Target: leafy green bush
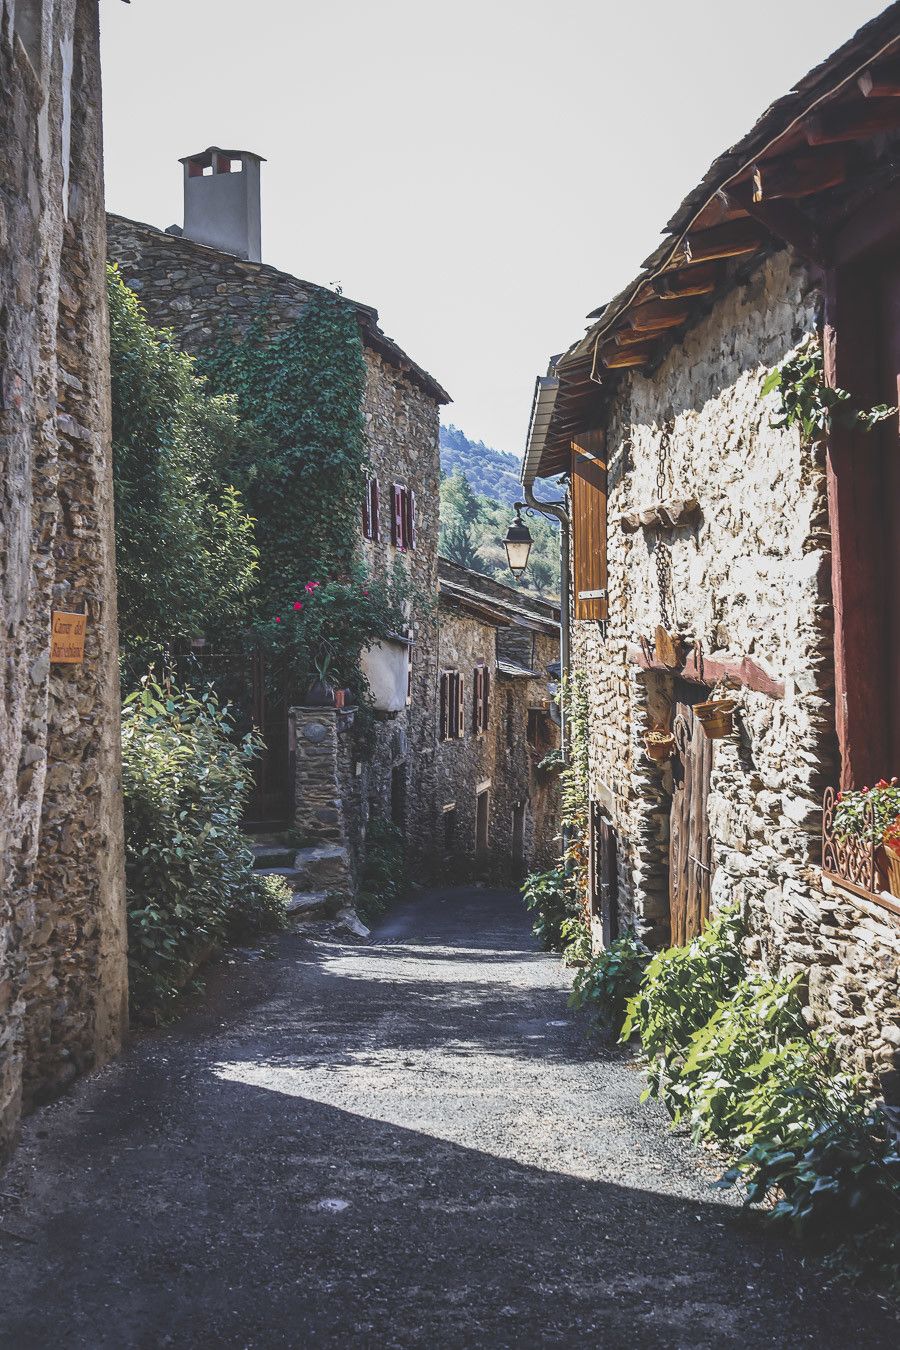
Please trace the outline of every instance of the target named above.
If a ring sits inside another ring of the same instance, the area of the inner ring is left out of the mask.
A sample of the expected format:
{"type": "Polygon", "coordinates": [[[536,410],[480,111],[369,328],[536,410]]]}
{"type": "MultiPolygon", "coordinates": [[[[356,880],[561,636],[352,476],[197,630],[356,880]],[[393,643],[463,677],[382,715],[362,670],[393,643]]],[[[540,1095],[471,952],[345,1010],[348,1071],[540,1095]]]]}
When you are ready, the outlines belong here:
{"type": "Polygon", "coordinates": [[[581,964],[590,960],[592,956],[592,939],[590,926],[583,912],[564,919],[561,925],[562,956],[564,964],[581,964]]]}
{"type": "Polygon", "coordinates": [[[405,845],[402,831],[390,820],[384,817],[373,817],[369,822],[366,835],[366,855],[357,895],[356,908],[362,920],[369,925],[402,897],[408,888],[409,880],[405,856],[405,845]]]}
{"type": "Polygon", "coordinates": [[[649,1062],[650,1095],[665,1097],[666,1085],[675,1076],[685,1056],[691,1037],[705,1025],[739,982],[743,973],[743,962],[740,951],[741,924],[736,912],[730,908],[721,910],[711,918],[704,931],[687,946],[667,949],[654,954],[647,966],[639,991],[628,1001],[621,1040],[626,1041],[637,1031],[649,1062]]]}
{"type": "Polygon", "coordinates": [[[108,269],[117,571],[120,629],[126,649],[156,648],[247,620],[258,568],[253,523],[236,488],[231,461],[255,457],[258,438],[238,417],[234,400],[225,394],[214,396],[195,372],[193,359],[176,348],[171,332],[152,328],[135,294],[126,287],[116,267],[108,269]]]}
{"type": "Polygon", "coordinates": [[[586,1008],[590,1010],[592,1032],[618,1032],[625,1016],[626,1005],[637,993],[651,953],[630,929],[590,961],[576,976],[569,1001],[570,1006],[577,1009],[586,1008]]]}
{"type": "Polygon", "coordinates": [[[828,1057],[825,1046],[809,1037],[802,1018],[796,980],[774,979],[752,974],[741,981],[691,1039],[683,1062],[673,1064],[664,1090],[667,1104],[676,1121],[688,1120],[696,1141],[718,1141],[743,1150],[759,1139],[777,1139],[786,1142],[805,1137],[814,1123],[805,1089],[817,1079],[828,1057]]]}
{"type": "Polygon", "coordinates": [[[124,702],[122,721],[123,784],[125,813],[126,877],[131,997],[135,1012],[157,1011],[173,999],[199,953],[225,936],[230,914],[245,905],[253,891],[252,856],[239,825],[252,780],[252,763],[260,742],[252,735],[235,745],[230,718],[211,693],[199,695],[160,687],[148,678],[124,702]]]}
{"type": "Polygon", "coordinates": [[[521,891],[526,908],[535,916],[531,930],[546,951],[561,951],[563,947],[562,925],[570,915],[566,891],[566,875],[563,867],[560,865],[547,871],[529,873],[523,885],[521,891]]]}
{"type": "Polygon", "coordinates": [[[743,1185],[746,1205],[769,1202],[767,1217],[775,1225],[789,1228],[799,1237],[831,1255],[830,1263],[846,1278],[873,1278],[897,1287],[900,1283],[900,1123],[897,1110],[861,1100],[855,1082],[821,1074],[804,1087],[805,1108],[816,1122],[812,1129],[787,1145],[777,1139],[762,1139],[752,1145],[722,1179],[724,1185],[743,1185]]]}
{"type": "Polygon", "coordinates": [[[261,875],[253,873],[247,885],[234,900],[227,914],[225,936],[229,943],[240,944],[254,939],[259,936],[276,933],[286,928],[288,921],[288,906],[294,893],[281,876],[261,875]]]}

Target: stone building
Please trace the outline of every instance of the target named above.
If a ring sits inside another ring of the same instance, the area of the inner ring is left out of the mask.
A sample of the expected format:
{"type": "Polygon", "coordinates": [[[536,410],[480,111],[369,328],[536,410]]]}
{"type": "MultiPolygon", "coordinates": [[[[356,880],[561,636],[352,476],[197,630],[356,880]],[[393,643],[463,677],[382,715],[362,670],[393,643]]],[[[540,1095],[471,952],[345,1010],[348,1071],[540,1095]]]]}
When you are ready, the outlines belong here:
{"type": "Polygon", "coordinates": [[[812,338],[823,346],[826,383],[849,391],[859,407],[898,403],[900,187],[898,176],[900,7],[894,4],[767,111],[749,134],[717,161],[668,224],[664,242],[620,295],[591,314],[589,331],[538,381],[523,480],[567,473],[572,519],[572,661],[589,675],[594,908],[598,941],[631,922],[653,944],[685,940],[701,926],[710,907],[737,900],[748,920],[748,952],[775,969],[804,975],[810,1021],[833,1031],[845,1058],[898,1095],[900,905],[869,860],[847,859],[829,836],[831,788],[864,785],[900,771],[897,550],[898,425],[896,415],[870,434],[836,427],[824,443],[780,422],[778,393],[760,394],[767,373],[812,338]],[[718,688],[736,701],[733,734],[711,741],[694,709],[718,688]],[[671,759],[649,759],[643,735],[654,726],[675,733],[671,759]]]}
{"type": "MultiPolygon", "coordinates": [[[[440,385],[382,332],[374,309],[350,301],[358,319],[366,366],[364,409],[372,476],[359,519],[347,523],[348,530],[358,532],[361,552],[375,572],[388,570],[399,559],[408,572],[415,593],[426,600],[411,617],[407,634],[410,662],[402,698],[381,703],[373,756],[359,765],[355,793],[363,800],[355,842],[358,846],[369,808],[390,812],[403,829],[414,854],[427,848],[435,801],[435,714],[437,623],[431,598],[436,593],[439,492],[438,407],[450,400],[440,385]]],[[[277,325],[295,320],[318,287],[260,262],[259,156],[214,147],[184,160],[185,228],[165,231],[113,215],[108,216],[109,257],[119,264],[125,283],[138,293],[154,326],[172,328],[184,350],[197,355],[214,343],[226,320],[243,332],[264,305],[277,325]]],[[[287,709],[277,724],[264,727],[267,741],[289,742],[287,709]]],[[[285,820],[294,813],[285,752],[284,800],[273,814],[285,820]]]]}
{"type": "Polygon", "coordinates": [[[118,1050],[126,1020],[125,920],[106,300],[100,81],[96,0],[0,0],[0,382],[0,806],[0,1155],[14,1138],[21,1111],[118,1050]],[[83,660],[72,636],[84,625],[83,660]],[[61,645],[52,647],[53,614],[67,615],[55,622],[61,645]]]}
{"type": "Polygon", "coordinates": [[[435,851],[443,875],[469,876],[472,872],[505,880],[520,878],[529,867],[549,867],[558,851],[558,793],[556,772],[538,767],[543,757],[560,743],[548,689],[552,667],[559,659],[559,609],[442,558],[439,562],[439,603],[437,816],[434,821],[435,851]]]}

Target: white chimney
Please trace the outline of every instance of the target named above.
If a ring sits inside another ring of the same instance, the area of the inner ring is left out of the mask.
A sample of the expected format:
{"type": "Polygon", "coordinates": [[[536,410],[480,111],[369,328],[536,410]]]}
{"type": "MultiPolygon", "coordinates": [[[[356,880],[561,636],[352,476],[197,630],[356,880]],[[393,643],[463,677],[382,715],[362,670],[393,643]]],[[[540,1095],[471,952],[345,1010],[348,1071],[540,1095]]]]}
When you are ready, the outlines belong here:
{"type": "Polygon", "coordinates": [[[251,152],[223,149],[213,146],[200,153],[181,159],[184,169],[184,236],[249,261],[261,262],[260,164],[265,160],[251,152]]]}

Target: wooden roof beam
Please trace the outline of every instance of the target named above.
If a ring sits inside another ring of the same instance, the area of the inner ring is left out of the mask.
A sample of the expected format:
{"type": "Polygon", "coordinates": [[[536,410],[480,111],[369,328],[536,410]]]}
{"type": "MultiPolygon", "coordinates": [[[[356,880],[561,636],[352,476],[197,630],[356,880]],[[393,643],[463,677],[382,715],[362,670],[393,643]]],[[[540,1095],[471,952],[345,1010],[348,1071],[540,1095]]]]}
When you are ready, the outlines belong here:
{"type": "Polygon", "coordinates": [[[661,300],[638,305],[626,313],[628,325],[637,332],[655,332],[679,326],[690,316],[690,306],[661,300]]]}
{"type": "Polygon", "coordinates": [[[604,366],[610,369],[633,368],[639,368],[648,364],[655,354],[655,349],[651,343],[640,347],[636,346],[617,348],[613,345],[601,348],[600,358],[604,366]]]}
{"type": "Polygon", "coordinates": [[[721,191],[731,201],[740,201],[752,220],[757,221],[776,238],[787,244],[803,257],[810,259],[820,265],[824,265],[826,260],[826,247],[814,223],[793,202],[785,200],[757,203],[753,201],[749,186],[742,186],[721,191]]]}
{"type": "Polygon", "coordinates": [[[816,194],[843,183],[847,175],[847,150],[838,147],[812,155],[790,155],[757,163],[753,169],[752,203],[761,204],[778,199],[796,199],[816,194]]]}
{"type": "Polygon", "coordinates": [[[900,64],[893,62],[883,64],[879,66],[867,68],[857,79],[857,85],[865,98],[891,98],[900,97],[900,64]]]}
{"type": "Polygon", "coordinates": [[[718,280],[718,270],[713,264],[705,267],[698,266],[684,270],[674,270],[657,277],[653,283],[655,291],[659,299],[668,301],[709,294],[714,290],[718,280]]]}
{"type": "Polygon", "coordinates": [[[812,146],[867,139],[900,128],[900,102],[893,99],[868,101],[858,105],[840,105],[806,119],[804,126],[807,142],[812,146]]]}
{"type": "Polygon", "coordinates": [[[690,233],[683,244],[688,265],[724,258],[750,254],[758,250],[766,240],[758,225],[748,219],[733,221],[710,230],[690,233]]]}

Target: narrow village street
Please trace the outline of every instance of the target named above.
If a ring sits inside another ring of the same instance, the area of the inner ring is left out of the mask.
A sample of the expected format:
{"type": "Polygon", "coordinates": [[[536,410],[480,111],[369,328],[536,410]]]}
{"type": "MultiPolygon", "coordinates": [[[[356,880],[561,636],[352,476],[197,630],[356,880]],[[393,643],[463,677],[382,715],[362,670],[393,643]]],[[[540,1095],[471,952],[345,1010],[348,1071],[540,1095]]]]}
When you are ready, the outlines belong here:
{"type": "Polygon", "coordinates": [[[391,913],[370,942],[348,945],[290,935],[269,958],[244,953],[212,974],[206,999],[173,1027],[139,1036],[122,1057],[26,1122],[22,1144],[2,1180],[0,1231],[4,1273],[0,1333],[2,1347],[327,1346],[885,1346],[896,1343],[896,1324],[876,1299],[823,1290],[821,1277],[776,1240],[759,1235],[712,1184],[717,1170],[668,1130],[662,1111],[638,1101],[643,1076],[625,1052],[590,1057],[566,1004],[566,975],[556,958],[537,952],[519,899],[512,891],[435,890],[391,913]]]}

